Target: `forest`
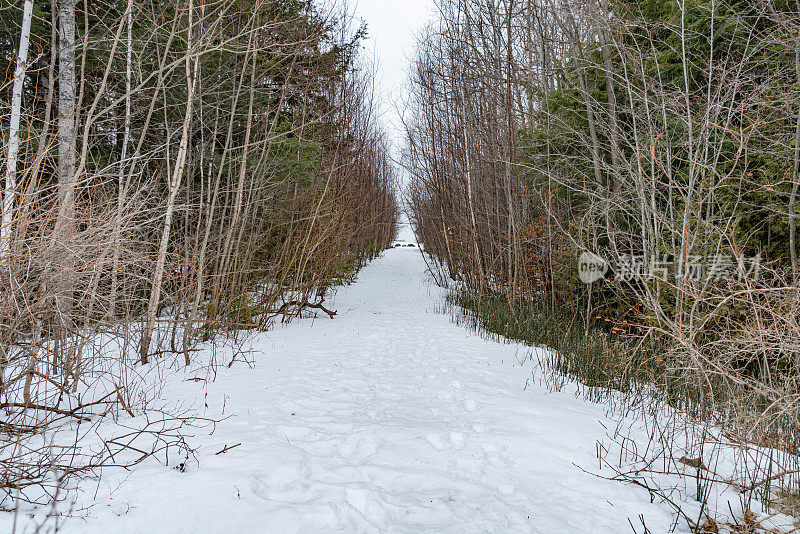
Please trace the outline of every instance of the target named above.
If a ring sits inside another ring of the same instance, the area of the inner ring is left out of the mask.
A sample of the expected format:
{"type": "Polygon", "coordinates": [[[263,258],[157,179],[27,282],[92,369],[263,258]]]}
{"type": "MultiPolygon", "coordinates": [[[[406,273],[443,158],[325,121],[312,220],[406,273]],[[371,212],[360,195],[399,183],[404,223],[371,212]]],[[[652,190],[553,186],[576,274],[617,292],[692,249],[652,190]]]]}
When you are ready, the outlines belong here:
{"type": "MultiPolygon", "coordinates": [[[[796,473],[800,416],[800,342],[797,233],[800,150],[800,5],[776,0],[678,0],[673,2],[612,0],[438,0],[439,18],[420,36],[411,74],[405,165],[412,176],[408,199],[413,222],[440,282],[456,287],[451,301],[465,308],[472,325],[489,333],[559,350],[541,363],[554,376],[568,376],[586,385],[586,397],[644,413],[654,423],[654,442],[668,448],[675,446],[675,419],[712,424],[754,456],[752,444],[768,445],[786,455],[780,474],[796,473]],[[656,406],[673,408],[668,418],[656,406]]],[[[780,476],[771,468],[748,474],[753,486],[766,491],[780,476]]],[[[688,440],[712,449],[714,440],[703,434],[688,440]]],[[[653,466],[621,478],[638,479],[653,466]]]]}
{"type": "Polygon", "coordinates": [[[2,214],[0,218],[0,525],[59,532],[61,518],[84,517],[64,532],[102,532],[127,520],[132,532],[589,532],[789,533],[800,529],[800,4],[794,0],[420,0],[380,3],[387,19],[376,34],[360,8],[334,0],[0,0],[2,214]],[[401,48],[398,11],[422,6],[402,89],[388,93],[376,43],[401,48]],[[400,121],[396,132],[386,117],[387,101],[400,121]],[[145,504],[150,482],[162,504],[145,504]]]}
{"type": "Polygon", "coordinates": [[[114,461],[116,450],[134,446],[123,441],[96,455],[84,457],[67,446],[55,453],[38,439],[44,430],[95,415],[143,410],[152,395],[141,389],[134,366],[175,353],[189,366],[196,343],[241,330],[265,330],[275,323],[293,319],[309,306],[323,309],[327,289],[346,282],[394,238],[397,213],[396,179],[372,111],[371,79],[357,54],[366,29],[352,26],[343,15],[299,0],[127,1],[27,1],[0,4],[0,57],[11,67],[0,90],[5,149],[2,224],[0,231],[0,404],[3,411],[0,486],[5,498],[47,502],[58,485],[55,480],[114,461]]]}

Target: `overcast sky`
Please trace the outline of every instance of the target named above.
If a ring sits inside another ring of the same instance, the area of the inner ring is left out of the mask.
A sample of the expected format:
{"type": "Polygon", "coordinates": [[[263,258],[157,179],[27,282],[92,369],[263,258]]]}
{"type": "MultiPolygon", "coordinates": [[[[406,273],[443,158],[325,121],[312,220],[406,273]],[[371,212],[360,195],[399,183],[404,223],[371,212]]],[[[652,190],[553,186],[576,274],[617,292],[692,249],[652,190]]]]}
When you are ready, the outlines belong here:
{"type": "Polygon", "coordinates": [[[369,37],[364,43],[364,56],[368,59],[373,59],[377,67],[377,90],[383,122],[388,133],[395,144],[401,142],[402,136],[397,118],[397,110],[403,99],[402,91],[406,81],[409,68],[409,61],[414,57],[415,37],[419,31],[427,22],[433,19],[434,9],[433,0],[352,0],[356,3],[355,16],[367,22],[369,37]]]}
{"type": "MultiPolygon", "coordinates": [[[[414,57],[415,39],[420,30],[429,22],[435,19],[435,8],[433,0],[353,0],[358,2],[355,9],[355,15],[367,23],[369,36],[364,45],[363,53],[369,59],[373,59],[377,68],[376,90],[381,112],[381,120],[393,146],[393,156],[399,156],[403,138],[398,113],[404,98],[403,92],[409,69],[409,62],[414,57]]],[[[413,236],[407,228],[401,228],[399,239],[413,240],[413,236]]]]}

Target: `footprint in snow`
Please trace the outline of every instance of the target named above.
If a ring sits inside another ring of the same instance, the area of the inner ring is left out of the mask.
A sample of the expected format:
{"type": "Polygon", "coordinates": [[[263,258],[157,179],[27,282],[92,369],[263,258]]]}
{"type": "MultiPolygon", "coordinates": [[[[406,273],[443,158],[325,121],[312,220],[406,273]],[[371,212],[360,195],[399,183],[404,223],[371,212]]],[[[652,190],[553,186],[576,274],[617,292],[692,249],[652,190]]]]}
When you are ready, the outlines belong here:
{"type": "Polygon", "coordinates": [[[426,439],[435,449],[440,451],[446,449],[446,445],[441,435],[435,434],[426,434],[426,439]]]}
{"type": "Polygon", "coordinates": [[[451,442],[458,448],[462,448],[465,442],[465,437],[462,433],[458,432],[451,432],[450,435],[451,442]]]}
{"type": "Polygon", "coordinates": [[[257,472],[250,476],[250,486],[253,494],[261,498],[272,501],[292,503],[309,502],[316,500],[325,492],[321,485],[311,483],[312,474],[307,465],[288,465],[275,469],[271,473],[257,472]]]}
{"type": "Polygon", "coordinates": [[[514,493],[515,489],[513,485],[507,484],[502,484],[498,486],[498,490],[501,494],[506,495],[510,495],[514,493]]]}
{"type": "Polygon", "coordinates": [[[494,467],[503,468],[507,467],[505,462],[498,450],[497,446],[493,444],[484,444],[483,446],[484,456],[487,462],[494,467]]]}
{"type": "Polygon", "coordinates": [[[448,439],[438,434],[428,434],[425,439],[437,450],[441,451],[446,450],[455,450],[460,449],[464,446],[465,438],[463,434],[459,432],[450,432],[448,439]]]}

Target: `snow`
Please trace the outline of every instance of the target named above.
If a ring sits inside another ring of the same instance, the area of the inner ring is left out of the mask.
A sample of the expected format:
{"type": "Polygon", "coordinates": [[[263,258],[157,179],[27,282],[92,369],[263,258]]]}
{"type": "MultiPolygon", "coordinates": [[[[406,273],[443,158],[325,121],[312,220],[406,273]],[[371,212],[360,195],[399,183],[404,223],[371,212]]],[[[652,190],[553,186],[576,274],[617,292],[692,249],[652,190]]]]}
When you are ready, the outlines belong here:
{"type": "MultiPolygon", "coordinates": [[[[225,366],[235,352],[231,346],[216,347],[216,357],[225,363],[205,382],[187,379],[203,375],[199,368],[168,374],[163,396],[194,404],[205,417],[223,419],[212,428],[198,430],[188,441],[197,449],[182,471],[150,459],[130,471],[107,469],[97,481],[84,481],[74,509],[97,503],[59,525],[62,533],[142,533],[443,532],[632,533],[629,518],[641,533],[640,513],[652,532],[667,532],[674,518],[668,505],[651,501],[647,490],[599,478],[585,471],[597,470],[596,444],[614,424],[603,406],[576,398],[574,385],[552,393],[533,380],[528,346],[495,343],[465,330],[441,312],[444,291],[430,283],[419,248],[389,249],[360,273],[357,282],[341,290],[326,304],[340,313],[334,318],[306,318],[251,337],[231,368],[225,366]]],[[[18,517],[17,532],[28,530],[37,518],[18,517]]],[[[10,532],[11,515],[0,516],[0,531],[10,532]]]]}

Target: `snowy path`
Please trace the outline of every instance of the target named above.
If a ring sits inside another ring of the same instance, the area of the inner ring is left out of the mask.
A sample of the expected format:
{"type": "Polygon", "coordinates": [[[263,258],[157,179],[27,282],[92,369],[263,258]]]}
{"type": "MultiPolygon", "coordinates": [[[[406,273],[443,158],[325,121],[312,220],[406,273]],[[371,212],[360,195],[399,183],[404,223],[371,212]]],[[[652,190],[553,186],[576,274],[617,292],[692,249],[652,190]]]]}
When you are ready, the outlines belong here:
{"type": "MultiPolygon", "coordinates": [[[[486,341],[451,322],[448,316],[436,312],[443,294],[428,281],[418,249],[391,249],[361,272],[357,283],[340,291],[331,304],[340,312],[336,318],[305,319],[251,339],[253,370],[241,363],[220,371],[216,381],[208,385],[208,416],[218,416],[224,402],[226,418],[211,436],[202,430],[191,442],[201,447],[185,474],[152,462],[136,468],[113,494],[107,493],[125,476],[106,473],[96,495],[101,504],[89,510],[87,518],[67,521],[63,532],[120,533],[460,532],[619,533],[632,532],[628,521],[643,513],[654,532],[666,532],[671,518],[665,506],[651,505],[646,491],[590,476],[573,465],[595,468],[595,440],[604,438],[604,407],[575,399],[571,388],[552,394],[533,384],[524,389],[532,364],[518,365],[528,349],[486,341]],[[225,445],[242,443],[225,454],[215,455],[225,445]]],[[[166,395],[197,396],[201,386],[177,379],[166,395]]],[[[93,485],[84,498],[95,497],[93,485]]]]}

